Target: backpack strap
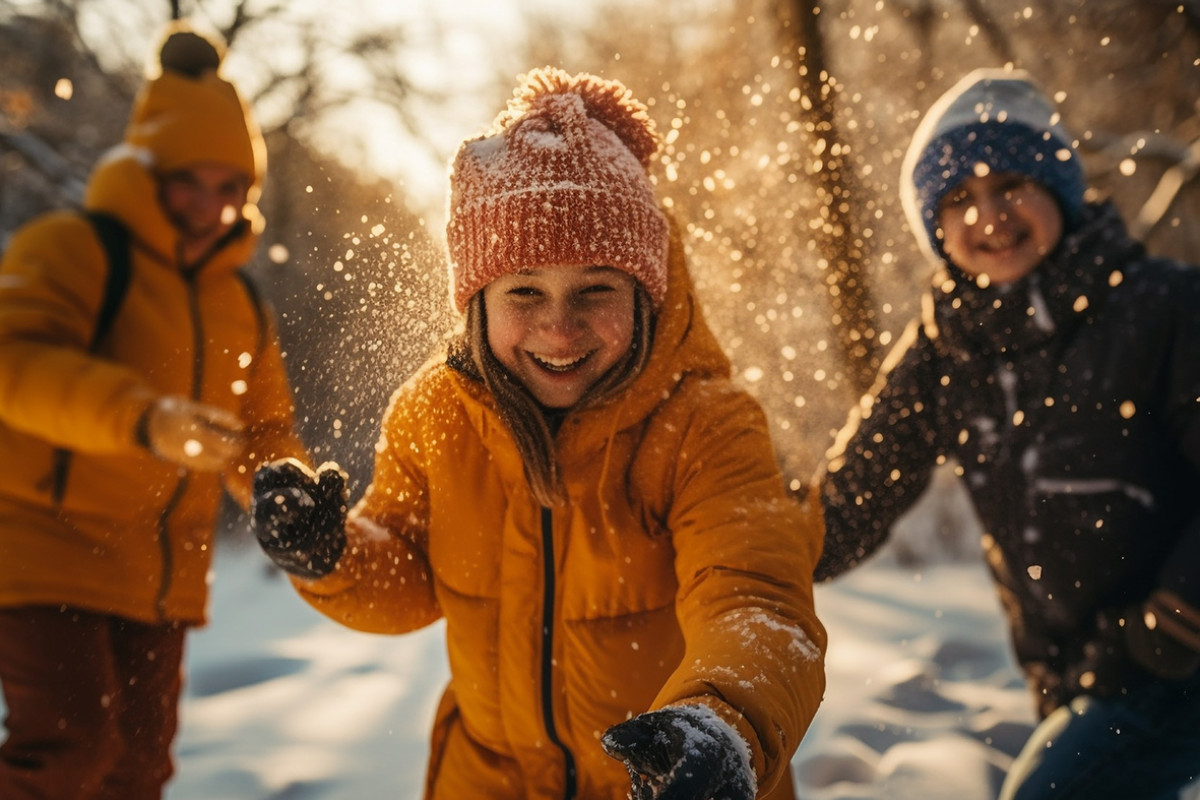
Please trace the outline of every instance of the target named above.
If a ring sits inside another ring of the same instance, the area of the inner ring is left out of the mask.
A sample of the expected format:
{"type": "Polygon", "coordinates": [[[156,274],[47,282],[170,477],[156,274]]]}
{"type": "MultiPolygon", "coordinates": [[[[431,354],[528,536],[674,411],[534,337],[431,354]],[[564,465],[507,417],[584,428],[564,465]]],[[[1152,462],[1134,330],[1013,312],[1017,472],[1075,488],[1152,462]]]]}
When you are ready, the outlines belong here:
{"type": "MultiPolygon", "coordinates": [[[[131,236],[127,227],[112,215],[91,211],[83,211],[83,215],[92,226],[106,258],[106,279],[101,302],[88,348],[88,352],[94,352],[110,329],[123,302],[131,279],[131,236]]],[[[59,447],[54,450],[52,471],[48,477],[49,491],[55,508],[60,506],[65,495],[67,478],[73,454],[71,450],[59,447]]]]}
{"type": "Polygon", "coordinates": [[[127,292],[131,278],[131,236],[127,227],[112,215],[87,210],[84,215],[90,222],[105,253],[107,261],[107,276],[103,295],[89,347],[89,351],[94,351],[113,324],[127,292]]]}

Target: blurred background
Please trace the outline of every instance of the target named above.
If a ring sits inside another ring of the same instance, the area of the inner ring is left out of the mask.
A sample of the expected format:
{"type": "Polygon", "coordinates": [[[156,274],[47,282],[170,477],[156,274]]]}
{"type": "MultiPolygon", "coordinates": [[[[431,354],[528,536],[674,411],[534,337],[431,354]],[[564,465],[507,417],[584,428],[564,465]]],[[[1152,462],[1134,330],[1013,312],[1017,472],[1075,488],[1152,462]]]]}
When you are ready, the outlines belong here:
{"type": "MultiPolygon", "coordinates": [[[[304,436],[319,458],[342,462],[362,491],[387,396],[436,349],[451,324],[442,245],[447,164],[462,139],[480,132],[504,106],[519,74],[543,63],[620,79],[647,105],[667,144],[654,170],[660,195],[686,231],[693,272],[711,324],[734,362],[736,378],[764,403],[787,477],[806,482],[852,403],[867,389],[883,355],[915,311],[929,272],[906,225],[898,198],[900,160],[921,114],[943,91],[974,67],[1010,64],[1029,70],[1061,106],[1065,123],[1077,138],[1096,196],[1112,196],[1152,252],[1200,261],[1200,0],[527,0],[348,0],[334,4],[310,0],[0,0],[0,248],[18,225],[47,209],[77,204],[92,163],[120,138],[156,34],[166,21],[180,15],[224,36],[230,50],[223,70],[254,104],[270,150],[262,209],[269,221],[253,271],[278,314],[304,436]]],[[[961,504],[949,503],[936,536],[962,529],[961,504]]]]}

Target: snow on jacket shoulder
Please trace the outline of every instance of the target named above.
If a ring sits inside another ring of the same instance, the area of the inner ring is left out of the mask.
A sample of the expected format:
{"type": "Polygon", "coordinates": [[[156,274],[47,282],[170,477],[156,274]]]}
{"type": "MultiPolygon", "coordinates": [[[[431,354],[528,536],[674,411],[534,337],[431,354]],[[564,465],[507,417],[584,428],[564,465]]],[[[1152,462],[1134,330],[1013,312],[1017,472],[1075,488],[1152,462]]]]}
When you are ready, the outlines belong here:
{"type": "Polygon", "coordinates": [[[252,253],[256,238],[247,228],[195,272],[185,275],[174,261],[176,234],[158,208],[153,178],[135,158],[118,158],[99,165],[89,187],[88,208],[114,215],[131,231],[131,277],[118,314],[94,352],[89,350],[109,266],[90,223],[78,213],[55,213],[32,221],[15,234],[0,263],[0,462],[0,605],[68,604],[147,621],[179,620],[203,621],[212,535],[222,489],[218,476],[187,473],[152,456],[136,444],[137,417],[159,396],[178,393],[232,411],[246,423],[251,441],[237,467],[224,476],[235,495],[246,499],[255,466],[268,458],[305,455],[292,429],[291,395],[274,332],[236,271],[252,253]]]}
{"type": "MultiPolygon", "coordinates": [[[[484,388],[441,362],[430,364],[396,393],[385,421],[372,484],[350,518],[350,548],[331,577],[296,584],[316,608],[352,627],[383,632],[404,632],[444,616],[453,681],[439,713],[430,781],[438,797],[459,796],[562,797],[568,760],[576,765],[578,797],[624,799],[629,781],[622,766],[602,753],[598,737],[610,726],[647,709],[682,703],[705,703],[736,725],[748,742],[764,790],[779,782],[823,695],[825,633],[814,613],[810,577],[822,542],[820,515],[786,496],[762,411],[754,400],[731,384],[726,360],[699,314],[676,242],[669,293],[648,364],[626,392],[601,405],[569,413],[556,439],[568,503],[543,509],[528,490],[518,452],[484,388]],[[478,776],[456,727],[493,755],[512,791],[501,795],[493,777],[478,776]],[[469,791],[472,780],[487,781],[487,790],[469,791]]],[[[784,779],[769,797],[792,797],[791,781],[784,779]]]]}

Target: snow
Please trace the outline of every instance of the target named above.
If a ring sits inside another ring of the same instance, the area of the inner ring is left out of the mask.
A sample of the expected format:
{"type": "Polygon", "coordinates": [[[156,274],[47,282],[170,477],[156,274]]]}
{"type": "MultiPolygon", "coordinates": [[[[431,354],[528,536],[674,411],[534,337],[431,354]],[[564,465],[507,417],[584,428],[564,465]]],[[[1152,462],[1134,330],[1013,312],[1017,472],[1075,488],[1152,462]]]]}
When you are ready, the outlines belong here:
{"type": "MultiPolygon", "coordinates": [[[[208,800],[215,798],[345,800],[374,796],[413,800],[420,797],[429,728],[447,671],[441,625],[396,638],[347,630],[313,612],[255,549],[229,542],[218,548],[211,625],[189,638],[189,676],[177,749],[178,769],[167,800],[208,800]]],[[[809,800],[922,797],[926,800],[992,798],[1008,763],[1032,728],[1032,704],[1010,658],[996,598],[979,560],[932,565],[916,572],[886,555],[817,590],[818,611],[830,633],[826,700],[792,764],[800,794],[809,800]]]]}

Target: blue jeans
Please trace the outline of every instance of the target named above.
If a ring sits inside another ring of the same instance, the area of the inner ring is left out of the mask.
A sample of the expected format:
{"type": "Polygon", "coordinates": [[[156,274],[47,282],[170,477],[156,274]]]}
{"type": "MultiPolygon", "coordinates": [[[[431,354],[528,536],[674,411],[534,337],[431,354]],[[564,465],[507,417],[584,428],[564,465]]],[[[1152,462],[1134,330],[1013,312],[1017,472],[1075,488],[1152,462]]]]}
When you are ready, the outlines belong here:
{"type": "Polygon", "coordinates": [[[1153,683],[1125,697],[1105,698],[1078,697],[1072,703],[1053,712],[1036,729],[1013,764],[1000,793],[1000,800],[1129,800],[1176,800],[1179,791],[1200,775],[1200,674],[1183,681],[1153,683]]]}

